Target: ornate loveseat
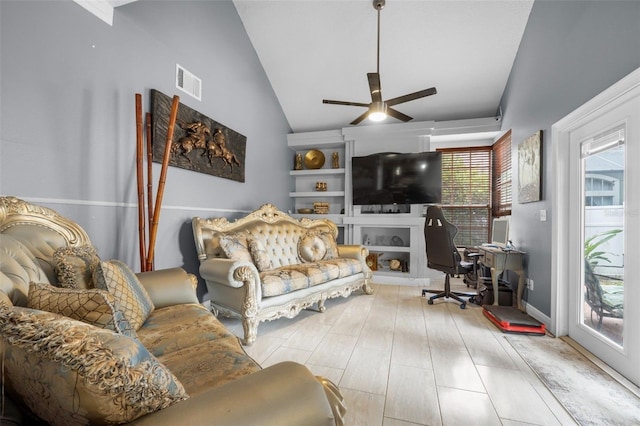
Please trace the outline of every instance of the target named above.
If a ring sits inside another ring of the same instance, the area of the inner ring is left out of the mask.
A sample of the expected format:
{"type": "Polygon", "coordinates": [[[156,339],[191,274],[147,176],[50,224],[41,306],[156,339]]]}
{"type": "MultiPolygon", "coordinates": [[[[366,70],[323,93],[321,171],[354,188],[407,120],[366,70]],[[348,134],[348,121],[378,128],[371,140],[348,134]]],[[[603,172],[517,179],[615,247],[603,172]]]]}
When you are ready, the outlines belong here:
{"type": "Polygon", "coordinates": [[[283,317],[293,318],[302,310],[316,304],[320,312],[325,312],[324,300],[341,296],[346,297],[360,287],[366,294],[372,294],[370,283],[372,273],[366,264],[367,249],[360,245],[340,245],[336,243],[338,232],[336,224],[327,219],[294,219],[271,204],[264,204],[260,209],[230,223],[225,217],[205,219],[193,217],[192,224],[197,252],[201,263],[199,271],[207,286],[213,314],[242,318],[244,333],[243,343],[250,345],[256,340],[258,323],[283,317]]]}
{"type": "Polygon", "coordinates": [[[178,268],[134,274],[121,261],[101,261],[85,232],[78,225],[47,208],[31,204],[13,197],[0,197],[0,353],[1,361],[0,424],[51,424],[58,425],[127,423],[161,425],[193,424],[240,425],[342,425],[345,410],[339,390],[329,381],[312,375],[306,367],[289,361],[263,369],[245,353],[239,341],[196,299],[195,277],[178,268]]]}

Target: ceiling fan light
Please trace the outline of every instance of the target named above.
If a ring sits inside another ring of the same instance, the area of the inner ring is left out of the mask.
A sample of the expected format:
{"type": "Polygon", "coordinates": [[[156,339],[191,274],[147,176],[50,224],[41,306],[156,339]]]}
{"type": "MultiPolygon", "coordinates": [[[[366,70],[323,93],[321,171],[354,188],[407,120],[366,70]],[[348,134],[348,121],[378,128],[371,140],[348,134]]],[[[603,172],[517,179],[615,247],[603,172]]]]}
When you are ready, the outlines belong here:
{"type": "Polygon", "coordinates": [[[368,113],[368,118],[370,121],[377,122],[385,120],[387,118],[386,107],[385,103],[376,102],[371,104],[369,115],[368,113]]]}
{"type": "Polygon", "coordinates": [[[387,116],[384,112],[371,112],[368,117],[370,121],[377,122],[379,122],[385,120],[387,116]]]}

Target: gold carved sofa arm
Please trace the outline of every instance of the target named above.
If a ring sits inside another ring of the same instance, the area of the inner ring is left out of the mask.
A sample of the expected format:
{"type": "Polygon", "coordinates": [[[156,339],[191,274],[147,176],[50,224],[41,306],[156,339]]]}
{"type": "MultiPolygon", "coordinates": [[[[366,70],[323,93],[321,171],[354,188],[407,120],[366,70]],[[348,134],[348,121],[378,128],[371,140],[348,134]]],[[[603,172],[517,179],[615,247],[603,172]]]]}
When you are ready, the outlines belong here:
{"type": "Polygon", "coordinates": [[[368,254],[368,249],[360,245],[338,245],[339,256],[343,258],[351,258],[360,260],[364,262],[366,261],[366,257],[368,254]]]}
{"type": "Polygon", "coordinates": [[[230,259],[218,258],[212,258],[202,262],[199,271],[203,279],[212,281],[221,284],[236,288],[242,287],[249,280],[259,284],[259,274],[254,264],[249,262],[241,262],[230,259]]]}
{"type": "Polygon", "coordinates": [[[192,303],[199,303],[196,291],[197,279],[194,283],[194,276],[187,273],[183,268],[171,268],[161,270],[145,272],[137,274],[138,279],[147,291],[156,308],[160,308],[173,305],[192,303]]]}
{"type": "MultiPolygon", "coordinates": [[[[365,247],[361,245],[337,245],[339,256],[342,258],[349,258],[359,260],[363,265],[363,270],[365,275],[367,279],[371,279],[373,275],[372,271],[366,265],[366,258],[369,254],[369,250],[365,247]]],[[[366,290],[367,292],[370,290],[366,290]]]]}
{"type": "Polygon", "coordinates": [[[202,424],[231,425],[328,426],[339,426],[344,424],[343,417],[346,411],[342,397],[329,383],[315,377],[302,365],[291,362],[283,362],[194,396],[173,405],[159,412],[148,415],[132,423],[136,425],[153,425],[202,424]]]}

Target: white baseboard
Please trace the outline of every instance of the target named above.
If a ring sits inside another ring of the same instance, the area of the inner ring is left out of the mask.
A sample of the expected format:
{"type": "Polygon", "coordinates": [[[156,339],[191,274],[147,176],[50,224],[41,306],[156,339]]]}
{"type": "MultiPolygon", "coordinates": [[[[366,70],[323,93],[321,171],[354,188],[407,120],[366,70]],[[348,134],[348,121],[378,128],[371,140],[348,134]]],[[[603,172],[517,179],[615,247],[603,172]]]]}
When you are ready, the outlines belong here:
{"type": "Polygon", "coordinates": [[[543,323],[548,331],[550,328],[551,322],[551,318],[540,311],[533,306],[528,304],[523,300],[522,303],[525,308],[525,312],[532,317],[537,320],[543,323]]]}

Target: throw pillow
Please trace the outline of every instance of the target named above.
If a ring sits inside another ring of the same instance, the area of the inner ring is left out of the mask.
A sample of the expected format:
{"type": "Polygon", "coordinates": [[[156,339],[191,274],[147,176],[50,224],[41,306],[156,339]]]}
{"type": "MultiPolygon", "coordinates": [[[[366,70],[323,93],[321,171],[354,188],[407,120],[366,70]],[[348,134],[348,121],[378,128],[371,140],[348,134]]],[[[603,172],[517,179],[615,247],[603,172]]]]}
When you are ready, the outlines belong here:
{"type": "Polygon", "coordinates": [[[54,313],[105,329],[111,330],[130,337],[137,337],[136,333],[122,313],[116,306],[115,298],[106,291],[97,289],[84,290],[59,288],[46,284],[31,282],[28,295],[27,307],[54,313]]]}
{"type": "Polygon", "coordinates": [[[5,291],[0,291],[0,304],[3,304],[8,307],[14,306],[11,300],[6,293],[3,292],[5,291]]]}
{"type": "Polygon", "coordinates": [[[252,258],[248,248],[248,242],[246,236],[240,233],[223,234],[219,239],[220,246],[227,258],[237,261],[247,262],[252,263],[252,258]]]}
{"type": "Polygon", "coordinates": [[[53,257],[54,269],[57,275],[59,287],[85,289],[94,287],[92,276],[92,271],[100,260],[96,250],[92,245],[84,245],[82,246],[73,246],[61,247],[54,252],[53,257]]]}
{"type": "Polygon", "coordinates": [[[339,254],[336,240],[332,233],[328,232],[322,232],[318,234],[320,238],[324,242],[326,249],[326,253],[323,259],[334,259],[339,257],[339,254]]]}
{"type": "Polygon", "coordinates": [[[264,246],[260,241],[253,239],[249,240],[249,247],[252,259],[257,269],[261,272],[266,271],[271,269],[271,261],[268,255],[267,251],[264,246]]]}
{"type": "Polygon", "coordinates": [[[54,425],[115,424],[128,423],[146,414],[160,410],[188,397],[180,381],[137,340],[55,314],[16,307],[10,308],[0,304],[0,343],[3,349],[4,384],[12,394],[17,394],[32,412],[46,422],[54,425]]]}
{"type": "Polygon", "coordinates": [[[301,237],[298,243],[298,254],[303,262],[316,262],[323,259],[326,253],[326,246],[323,240],[314,232],[309,232],[301,237]]]}
{"type": "Polygon", "coordinates": [[[102,289],[107,291],[113,295],[119,308],[134,330],[138,330],[154,309],[155,308],[149,295],[133,272],[127,265],[117,259],[98,263],[93,272],[93,278],[96,288],[102,289]]]}

